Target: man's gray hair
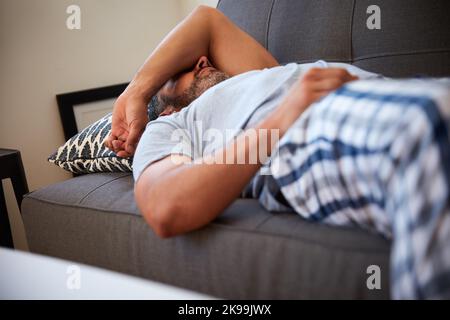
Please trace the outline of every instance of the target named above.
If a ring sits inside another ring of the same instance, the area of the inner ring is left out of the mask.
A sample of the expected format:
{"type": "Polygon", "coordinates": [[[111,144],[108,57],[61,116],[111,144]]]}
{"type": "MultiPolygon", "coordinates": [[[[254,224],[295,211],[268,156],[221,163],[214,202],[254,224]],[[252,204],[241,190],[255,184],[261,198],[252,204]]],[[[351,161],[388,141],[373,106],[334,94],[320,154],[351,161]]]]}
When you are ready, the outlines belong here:
{"type": "Polygon", "coordinates": [[[157,119],[160,113],[164,111],[164,106],[159,99],[157,95],[154,95],[148,104],[148,115],[149,121],[151,121],[157,119]]]}

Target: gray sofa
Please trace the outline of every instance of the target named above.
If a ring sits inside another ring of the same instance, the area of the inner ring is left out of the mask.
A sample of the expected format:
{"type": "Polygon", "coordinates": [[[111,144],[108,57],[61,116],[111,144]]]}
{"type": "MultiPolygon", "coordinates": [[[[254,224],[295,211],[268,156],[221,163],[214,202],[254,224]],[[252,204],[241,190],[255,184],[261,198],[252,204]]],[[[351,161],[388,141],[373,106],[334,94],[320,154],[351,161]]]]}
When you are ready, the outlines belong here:
{"type": "MultiPolygon", "coordinates": [[[[46,187],[28,194],[22,203],[22,214],[31,251],[72,260],[122,272],[186,288],[223,298],[246,299],[358,298],[389,298],[389,264],[390,242],[378,236],[355,228],[336,228],[306,222],[294,213],[273,214],[264,210],[253,199],[238,199],[215,221],[202,229],[185,235],[163,240],[158,238],[143,220],[134,202],[132,177],[125,173],[111,174],[90,174],[46,187]],[[367,269],[371,264],[381,267],[381,290],[369,290],[366,285],[367,269]]],[[[281,63],[294,62],[304,63],[320,59],[351,63],[368,70],[395,77],[421,75],[450,76],[450,41],[448,12],[450,8],[449,1],[404,0],[221,0],[217,7],[272,52],[281,63]],[[365,11],[373,3],[381,8],[381,29],[369,30],[365,21],[371,16],[365,11]]]]}

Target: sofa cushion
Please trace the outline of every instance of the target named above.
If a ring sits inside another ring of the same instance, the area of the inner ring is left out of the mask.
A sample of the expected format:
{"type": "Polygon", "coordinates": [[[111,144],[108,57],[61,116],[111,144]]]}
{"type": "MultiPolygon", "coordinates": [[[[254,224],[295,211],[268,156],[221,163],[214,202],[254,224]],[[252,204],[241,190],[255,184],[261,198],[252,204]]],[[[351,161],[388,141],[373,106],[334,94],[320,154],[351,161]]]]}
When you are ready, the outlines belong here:
{"type": "Polygon", "coordinates": [[[93,265],[158,281],[224,298],[247,299],[362,298],[389,298],[389,242],[378,236],[358,229],[333,227],[309,223],[293,213],[268,213],[253,199],[239,199],[211,224],[197,231],[169,239],[159,239],[141,217],[134,201],[132,176],[127,173],[101,173],[82,176],[46,187],[26,195],[22,206],[23,218],[31,251],[93,265]],[[367,267],[371,265],[379,265],[382,271],[381,290],[368,290],[366,284],[368,276],[367,267]]]}
{"type": "Polygon", "coordinates": [[[446,0],[394,0],[341,0],[337,1],[325,0],[219,0],[218,8],[239,26],[251,35],[273,54],[281,64],[293,62],[304,63],[320,60],[343,62],[354,64],[362,69],[392,77],[407,77],[419,75],[442,76],[450,76],[450,32],[448,14],[450,7],[450,2],[446,0]],[[367,21],[371,16],[371,11],[367,12],[370,5],[377,5],[380,10],[381,29],[372,29],[367,27],[367,21]]]}

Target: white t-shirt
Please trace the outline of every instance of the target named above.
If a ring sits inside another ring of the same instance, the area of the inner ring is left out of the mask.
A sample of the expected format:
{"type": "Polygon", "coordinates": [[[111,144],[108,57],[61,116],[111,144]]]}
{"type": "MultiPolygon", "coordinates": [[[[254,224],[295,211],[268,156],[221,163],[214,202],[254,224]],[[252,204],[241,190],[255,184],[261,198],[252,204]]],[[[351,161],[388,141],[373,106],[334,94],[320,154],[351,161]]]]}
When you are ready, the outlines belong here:
{"type": "Polygon", "coordinates": [[[280,102],[294,82],[311,67],[341,67],[363,79],[378,77],[378,75],[360,69],[354,66],[342,63],[327,63],[321,60],[314,63],[302,64],[291,63],[286,65],[247,72],[228,79],[210,88],[188,106],[177,113],[159,118],[148,123],[139,143],[133,161],[133,175],[136,182],[147,166],[156,161],[173,154],[182,154],[194,160],[209,154],[218,149],[222,148],[244,129],[254,126],[268,115],[280,102]]]}

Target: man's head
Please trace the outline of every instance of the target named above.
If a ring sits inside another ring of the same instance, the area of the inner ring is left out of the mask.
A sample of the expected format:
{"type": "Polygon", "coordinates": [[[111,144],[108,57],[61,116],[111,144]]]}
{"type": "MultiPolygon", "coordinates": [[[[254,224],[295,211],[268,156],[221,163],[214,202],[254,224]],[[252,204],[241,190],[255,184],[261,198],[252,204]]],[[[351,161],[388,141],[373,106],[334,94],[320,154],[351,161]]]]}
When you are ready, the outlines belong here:
{"type": "Polygon", "coordinates": [[[213,67],[207,57],[202,56],[198,61],[194,67],[186,71],[182,72],[168,81],[153,98],[151,102],[153,117],[169,115],[174,112],[178,112],[183,108],[187,106],[209,88],[229,78],[225,73],[213,67]]]}

